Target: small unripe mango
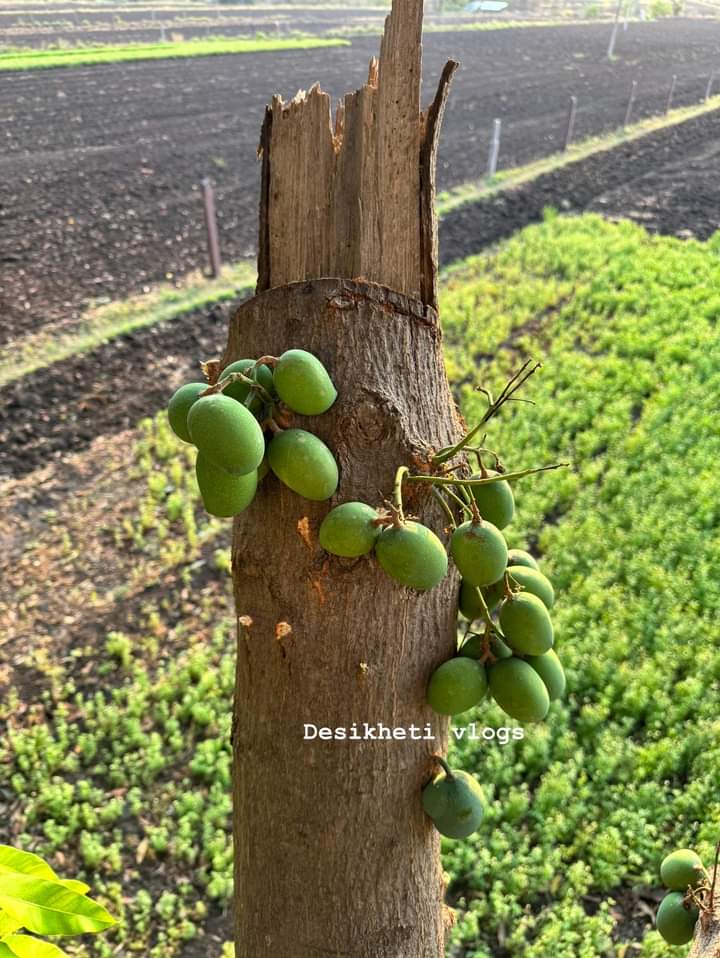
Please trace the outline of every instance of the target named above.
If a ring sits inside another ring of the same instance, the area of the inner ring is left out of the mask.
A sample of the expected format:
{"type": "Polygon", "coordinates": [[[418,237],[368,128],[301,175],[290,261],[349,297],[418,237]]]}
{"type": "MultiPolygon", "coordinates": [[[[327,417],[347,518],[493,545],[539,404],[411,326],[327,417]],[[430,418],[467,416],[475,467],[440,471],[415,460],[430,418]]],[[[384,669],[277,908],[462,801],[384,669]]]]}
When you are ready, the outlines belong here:
{"type": "Polygon", "coordinates": [[[439,832],[447,837],[458,839],[466,838],[478,828],[484,815],[483,798],[479,784],[474,777],[462,771],[453,770],[451,777],[443,771],[424,787],[422,795],[423,808],[439,832]]]}
{"type": "MultiPolygon", "coordinates": [[[[510,484],[503,479],[492,483],[470,487],[481,516],[501,530],[511,522],[515,513],[515,506],[513,494],[510,484]]],[[[487,478],[499,475],[495,470],[487,470],[487,478]]],[[[478,474],[471,477],[473,479],[485,478],[478,474]]]]}
{"type": "Polygon", "coordinates": [[[373,549],[381,528],[374,524],[378,517],[377,511],[365,503],[356,501],[341,504],[330,511],[325,517],[320,527],[319,534],[320,546],[332,554],[343,557],[358,557],[366,554],[373,549]]]}
{"type": "Polygon", "coordinates": [[[507,572],[511,579],[510,585],[512,589],[520,588],[537,596],[548,609],[552,608],[555,598],[554,589],[549,579],[538,570],[526,566],[514,565],[508,567],[507,572]]]}
{"type": "Polygon", "coordinates": [[[491,523],[484,521],[478,522],[466,521],[456,528],[451,539],[450,550],[456,565],[464,580],[472,586],[487,586],[497,582],[504,574],[507,561],[507,546],[501,532],[491,523]]]}
{"type": "Polygon", "coordinates": [[[323,413],[333,405],[337,396],[337,392],[333,383],[324,366],[317,357],[302,349],[289,349],[281,355],[275,367],[273,375],[275,390],[282,401],[292,410],[303,415],[318,415],[323,413]]]}
{"type": "Polygon", "coordinates": [[[554,649],[550,650],[542,655],[536,656],[531,655],[526,657],[525,661],[532,666],[541,678],[547,688],[550,700],[554,701],[563,697],[566,687],[566,678],[561,662],[554,649]]]}
{"type": "MultiPolygon", "coordinates": [[[[460,590],[459,601],[459,610],[468,620],[473,621],[481,616],[483,612],[477,593],[479,587],[473,586],[462,579],[460,590]]],[[[490,613],[494,612],[504,597],[504,578],[495,583],[480,590],[490,613]]]]}
{"type": "Polygon", "coordinates": [[[169,402],[167,411],[169,423],[173,432],[182,440],[188,443],[192,442],[187,423],[188,414],[191,408],[202,392],[208,388],[208,383],[192,382],[183,385],[174,393],[169,402]]]}
{"type": "Polygon", "coordinates": [[[543,655],[553,646],[554,636],[552,622],[543,601],[531,593],[521,592],[504,601],[500,609],[498,619],[506,642],[515,652],[525,655],[543,655]]]}
{"type": "Polygon", "coordinates": [[[196,476],[205,510],[211,515],[218,517],[229,517],[239,514],[253,501],[257,486],[257,471],[240,476],[234,476],[217,467],[199,451],[196,462],[196,476]]]}
{"type": "Polygon", "coordinates": [[[477,705],[487,693],[487,678],[484,666],[473,658],[467,657],[455,657],[441,664],[431,675],[427,689],[427,703],[440,715],[457,715],[477,705]]]}
{"type": "Polygon", "coordinates": [[[431,589],[441,581],[447,573],[448,565],[447,553],[440,539],[426,526],[414,521],[407,521],[399,526],[391,526],[383,530],[378,538],[375,548],[376,558],[385,572],[397,581],[406,586],[423,591],[431,589]]]}
{"type": "Polygon", "coordinates": [[[703,875],[703,865],[701,859],[693,850],[685,848],[677,850],[665,857],[660,867],[661,880],[666,887],[671,890],[686,892],[689,886],[696,887],[703,875]]]}
{"type": "Polygon", "coordinates": [[[258,422],[249,410],[235,400],[219,392],[199,399],[193,404],[188,415],[188,428],[193,442],[209,461],[232,475],[244,475],[256,471],[262,460],[265,450],[264,436],[258,422]]]}
{"type": "Polygon", "coordinates": [[[699,909],[694,906],[685,908],[683,892],[671,891],[665,896],[660,904],[656,917],[656,928],[665,941],[672,945],[684,945],[692,940],[699,915],[699,909]]]}
{"type": "Polygon", "coordinates": [[[519,549],[510,549],[508,553],[508,566],[524,566],[530,568],[539,569],[539,565],[533,556],[525,550],[519,549]]]}
{"type": "MultiPolygon", "coordinates": [[[[255,359],[240,359],[230,364],[221,371],[219,381],[233,373],[242,373],[248,377],[254,379],[270,394],[274,394],[273,374],[269,367],[263,364],[255,368],[255,359]]],[[[238,381],[226,386],[222,393],[244,404],[251,388],[250,384],[238,381]]],[[[248,407],[253,414],[259,413],[263,406],[263,399],[256,393],[248,407]]]]}
{"type": "Polygon", "coordinates": [[[331,451],[316,435],[301,429],[287,429],[274,436],[269,445],[267,454],[270,467],[273,472],[285,485],[305,498],[314,501],[323,501],[330,498],[336,491],[339,477],[337,464],[331,451]]]}
{"type": "Polygon", "coordinates": [[[537,672],[525,661],[514,656],[510,658],[500,659],[489,667],[488,674],[490,693],[500,707],[510,716],[524,722],[538,722],[545,718],[549,709],[550,701],[547,688],[537,672]]]}

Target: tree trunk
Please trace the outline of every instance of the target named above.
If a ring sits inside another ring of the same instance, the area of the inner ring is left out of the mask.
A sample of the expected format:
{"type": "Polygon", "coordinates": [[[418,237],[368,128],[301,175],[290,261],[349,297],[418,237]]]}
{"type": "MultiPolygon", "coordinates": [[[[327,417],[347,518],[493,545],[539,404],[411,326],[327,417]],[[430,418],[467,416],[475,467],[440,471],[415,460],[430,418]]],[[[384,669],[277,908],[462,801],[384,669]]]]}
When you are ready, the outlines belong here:
{"type": "MultiPolygon", "coordinates": [[[[701,916],[696,929],[696,934],[688,958],[720,958],[720,903],[718,899],[720,891],[716,883],[713,887],[713,894],[708,893],[707,909],[701,916]]],[[[716,872],[714,868],[711,872],[711,879],[716,872]]],[[[720,881],[720,870],[716,876],[720,881]]]]}
{"type": "MultiPolygon", "coordinates": [[[[293,416],[292,424],[316,433],[332,449],[340,468],[340,488],[331,503],[308,503],[268,474],[250,508],[235,520],[233,568],[238,625],[237,677],[233,720],[236,958],[308,958],[324,954],[357,958],[441,958],[444,951],[443,889],[437,833],[421,809],[421,789],[433,770],[432,755],[446,750],[448,724],[424,704],[428,675],[455,649],[458,581],[454,572],[429,593],[416,593],[392,581],[370,556],[348,561],[328,555],[318,546],[318,526],[333,504],[358,499],[377,506],[391,494],[398,465],[429,472],[432,452],[458,439],[462,429],[445,377],[436,309],[436,232],[433,205],[435,147],[447,89],[455,64],[446,66],[436,98],[427,114],[419,114],[421,0],[397,0],[386,27],[380,64],[372,63],[367,86],[347,97],[331,131],[329,99],[316,87],[284,106],[277,97],[266,114],[261,141],[263,162],[258,294],[235,310],[222,363],[302,347],[322,359],[338,388],[338,401],[322,417],[293,416]],[[306,728],[345,729],[347,738],[305,737],[306,728]],[[365,739],[365,722],[378,737],[365,739]]],[[[406,513],[418,516],[443,536],[442,517],[420,483],[405,495],[406,513]]]]}

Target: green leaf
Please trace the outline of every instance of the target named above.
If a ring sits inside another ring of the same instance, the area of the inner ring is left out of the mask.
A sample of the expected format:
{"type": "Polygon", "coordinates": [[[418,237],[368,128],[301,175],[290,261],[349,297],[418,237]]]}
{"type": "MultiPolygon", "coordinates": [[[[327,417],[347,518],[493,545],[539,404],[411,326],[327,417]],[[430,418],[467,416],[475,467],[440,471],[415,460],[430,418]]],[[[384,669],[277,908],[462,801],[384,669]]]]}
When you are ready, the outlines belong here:
{"type": "Polygon", "coordinates": [[[22,927],[21,923],[12,918],[6,913],[0,911],[0,938],[2,938],[13,933],[22,927]]]}
{"type": "Polygon", "coordinates": [[[13,935],[4,939],[2,944],[8,946],[14,958],[68,958],[67,953],[54,944],[24,935],[13,935]]]}
{"type": "Polygon", "coordinates": [[[71,879],[60,879],[60,884],[61,884],[81,895],[85,895],[90,890],[90,886],[80,881],[71,879]]]}
{"type": "Polygon", "coordinates": [[[40,857],[32,853],[19,850],[10,846],[0,844],[0,875],[8,873],[19,873],[49,880],[57,880],[57,876],[51,867],[40,857]]]}
{"type": "Polygon", "coordinates": [[[16,954],[4,943],[0,940],[0,958],[17,958],[16,954]]]}
{"type": "Polygon", "coordinates": [[[56,881],[49,881],[19,874],[0,875],[0,907],[29,930],[35,933],[49,935],[70,935],[101,931],[115,924],[115,920],[102,906],[56,881]]]}

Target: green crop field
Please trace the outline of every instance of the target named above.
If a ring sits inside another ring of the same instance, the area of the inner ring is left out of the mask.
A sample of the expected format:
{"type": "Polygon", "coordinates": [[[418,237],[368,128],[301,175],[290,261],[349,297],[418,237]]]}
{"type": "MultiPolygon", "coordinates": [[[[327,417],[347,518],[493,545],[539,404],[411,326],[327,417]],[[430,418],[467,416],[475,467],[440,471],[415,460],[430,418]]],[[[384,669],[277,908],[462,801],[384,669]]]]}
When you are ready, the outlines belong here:
{"type": "MultiPolygon", "coordinates": [[[[720,832],[719,585],[720,459],[718,322],[720,304],[720,235],[706,244],[651,237],[635,225],[549,215],[496,250],[453,267],[443,278],[442,305],[448,371],[467,420],[477,419],[484,401],[475,384],[497,387],[529,356],[543,362],[523,393],[536,404],[515,404],[492,423],[487,442],[511,469],[571,459],[572,467],[517,482],[518,517],[508,530],[510,546],[532,547],[556,587],[557,646],[568,674],[569,693],[541,725],[527,726],[523,741],[458,743],[451,761],[480,778],[487,800],[486,821],[469,841],[444,841],[444,864],[457,917],[448,954],[454,958],[657,958],[684,954],[663,944],[651,927],[660,859],[675,847],[692,843],[707,861],[720,832]]],[[[134,432],[77,457],[78,489],[70,504],[61,495],[40,521],[21,519],[15,533],[31,540],[4,586],[19,589],[14,624],[37,637],[15,690],[0,706],[6,728],[0,742],[0,789],[15,844],[46,853],[65,874],[86,878],[124,924],[70,953],[81,955],[221,956],[231,884],[229,727],[234,657],[228,550],[229,522],[210,519],[200,510],[192,467],[194,451],[174,440],[162,412],[134,432]],[[61,641],[61,619],[73,614],[72,641],[61,641]]],[[[487,705],[457,719],[455,724],[508,725],[500,709],[487,705]]],[[[12,496],[32,500],[33,485],[21,482],[12,496]]]]}
{"type": "Polygon", "coordinates": [[[115,45],[109,44],[90,47],[77,47],[65,49],[27,50],[16,49],[0,53],[0,71],[9,71],[84,66],[104,63],[137,61],[235,54],[273,52],[300,49],[311,49],[349,45],[350,40],[299,36],[288,38],[258,37],[254,38],[236,38],[220,37],[205,39],[149,44],[115,45]]]}

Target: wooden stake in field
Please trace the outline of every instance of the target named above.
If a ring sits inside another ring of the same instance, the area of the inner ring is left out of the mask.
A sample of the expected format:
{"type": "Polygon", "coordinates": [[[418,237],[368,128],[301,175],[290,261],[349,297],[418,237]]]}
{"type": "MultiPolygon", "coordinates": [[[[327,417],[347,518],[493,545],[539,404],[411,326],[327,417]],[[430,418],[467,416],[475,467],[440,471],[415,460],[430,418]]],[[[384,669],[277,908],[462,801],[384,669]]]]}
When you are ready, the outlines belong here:
{"type": "Polygon", "coordinates": [[[209,178],[205,177],[202,181],[204,214],[206,229],[209,258],[212,277],[218,277],[221,271],[221,263],[216,212],[213,187],[209,178]]]}
{"type": "Polygon", "coordinates": [[[489,179],[496,175],[497,169],[501,135],[501,119],[495,118],[493,124],[488,159],[487,170],[486,174],[489,179]]]}
{"type": "Polygon", "coordinates": [[[704,101],[707,103],[711,98],[714,81],[715,75],[714,69],[710,74],[707,85],[705,95],[704,101]]]}
{"type": "Polygon", "coordinates": [[[634,79],[631,89],[623,124],[623,130],[625,130],[630,124],[633,108],[637,93],[638,81],[634,79]]]}
{"type": "MultiPolygon", "coordinates": [[[[457,581],[453,574],[427,593],[410,592],[387,577],[374,561],[336,559],[319,548],[318,527],[330,504],[306,501],[268,475],[250,508],[235,520],[233,574],[238,623],[237,677],[233,721],[236,958],[312,958],[338,954],[351,958],[442,958],[446,928],[438,834],[421,808],[421,790],[435,767],[432,754],[445,752],[449,725],[424,702],[428,675],[456,649],[457,581]],[[387,729],[407,730],[403,737],[371,737],[379,722],[387,729]]],[[[372,60],[366,85],[345,97],[332,122],[330,98],[317,85],[286,103],[276,96],[266,111],[260,142],[262,164],[257,292],[234,310],[222,366],[241,357],[276,356],[292,346],[309,350],[324,362],[338,388],[338,400],[322,417],[293,417],[293,426],[309,429],[327,443],[340,465],[340,486],[332,504],[358,499],[373,504],[391,493],[398,464],[429,465],[431,452],[457,440],[462,432],[444,372],[437,306],[437,236],[434,206],[436,149],[444,106],[455,63],[445,66],[434,101],[425,112],[420,107],[422,0],[396,0],[386,22],[379,60],[372,60]]],[[[443,520],[419,482],[408,496],[407,509],[442,532],[443,520]]]]}
{"type": "Polygon", "coordinates": [[[671,111],[677,80],[677,75],[673,75],[668,93],[665,111],[665,116],[671,111]]]}
{"type": "Polygon", "coordinates": [[[571,143],[573,137],[577,111],[577,97],[573,94],[570,98],[570,104],[569,108],[565,135],[563,143],[563,150],[567,151],[571,143]]]}
{"type": "Polygon", "coordinates": [[[607,50],[607,59],[610,60],[613,58],[614,54],[618,31],[623,0],[618,0],[614,22],[607,50]]]}

